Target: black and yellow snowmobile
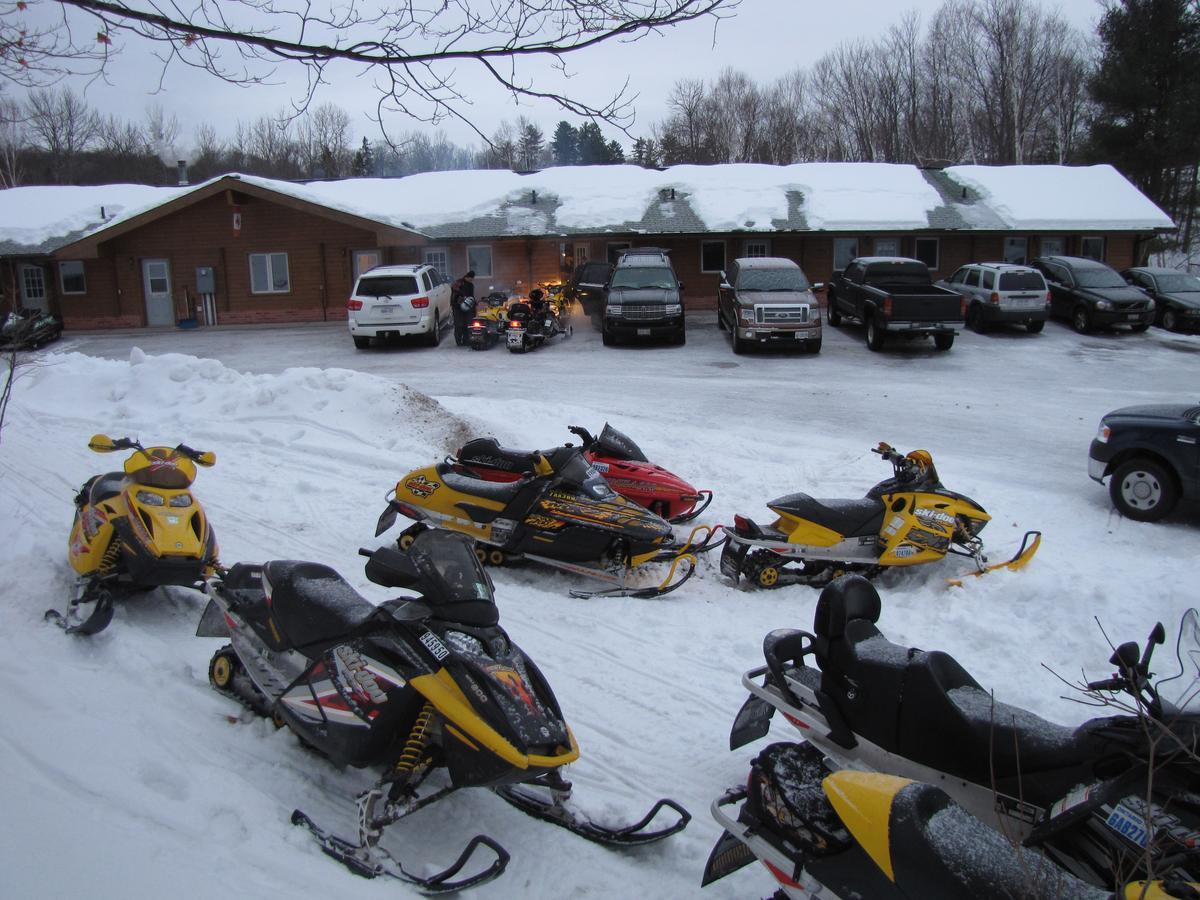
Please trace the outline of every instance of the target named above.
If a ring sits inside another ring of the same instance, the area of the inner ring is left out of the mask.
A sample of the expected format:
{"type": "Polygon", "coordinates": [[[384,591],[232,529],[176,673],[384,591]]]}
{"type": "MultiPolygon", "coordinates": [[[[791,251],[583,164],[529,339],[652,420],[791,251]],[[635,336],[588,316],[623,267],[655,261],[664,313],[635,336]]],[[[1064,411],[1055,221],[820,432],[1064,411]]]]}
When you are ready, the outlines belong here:
{"type": "Polygon", "coordinates": [[[185,445],[144,447],[132,438],[113,439],[99,433],[90,439],[88,447],[99,454],[132,449],[122,471],[95,476],[85,482],[75,498],[75,515],[68,546],[68,561],[79,576],[76,593],[65,614],[50,609],[45,616],[71,633],[94,634],[107,626],[112,619],[114,602],[134,592],[164,585],[198,587],[203,577],[212,574],[218,564],[218,544],[201,505],[189,489],[196,475],[196,465],[208,467],[215,463],[215,454],[193,450],[185,445]]]}
{"type": "Polygon", "coordinates": [[[905,455],[883,442],[871,450],[893,464],[894,474],[871,489],[863,499],[817,499],[800,492],[774,499],[767,504],[778,518],[765,528],[739,514],[732,526],[722,526],[727,538],[721,557],[720,571],[737,582],[742,575],[752,587],[771,588],[795,582],[819,586],[848,571],[871,577],[888,567],[906,567],[939,561],[949,554],[972,558],[976,575],[1001,567],[1017,570],[1027,564],[1040,545],[1040,532],[1027,532],[1017,553],[1005,562],[988,565],[979,534],[991,517],[978,503],[945,487],[940,481],[930,453],[921,449],[905,455]]]}
{"type": "Polygon", "coordinates": [[[1080,685],[1081,699],[1093,706],[1114,706],[1117,714],[1094,718],[1077,727],[1063,726],[998,700],[948,654],[893,644],[877,628],[882,602],[872,583],[857,575],[845,575],[824,588],[816,604],[813,633],[790,629],[773,630],[763,640],[764,665],[742,675],[750,695],[738,713],[730,734],[731,750],[766,736],[777,709],[797,729],[814,756],[833,769],[882,772],[941,786],[959,804],[990,828],[1041,852],[1075,876],[1098,886],[1111,887],[1110,875],[1200,880],[1200,767],[1195,750],[1200,741],[1200,615],[1189,609],[1180,623],[1176,657],[1179,674],[1153,683],[1150,668],[1153,649],[1165,641],[1165,628],[1157,623],[1143,649],[1135,641],[1120,645],[1109,660],[1118,670],[1112,677],[1080,685]]]}
{"type": "Polygon", "coordinates": [[[271,561],[261,565],[239,564],[205,582],[211,601],[197,629],[198,636],[229,638],[210,662],[210,680],[218,690],[294,731],[306,745],[338,764],[381,769],[380,781],[357,797],[358,840],[339,838],[296,809],[291,822],[308,827],[324,851],[361,876],[392,876],[428,893],[454,892],[501,875],[510,857],[503,847],[488,835],[475,835],[453,864],[433,877],[414,874],[380,844],[384,828],[464,787],[486,787],[523,812],[601,844],[619,847],[649,844],[681,831],[691,817],[677,802],[659,799],[641,820],[626,826],[605,826],[591,820],[570,803],[571,789],[561,770],[580,756],[577,742],[545,677],[499,625],[492,583],[465,536],[433,529],[416,536],[405,553],[389,547],[364,552],[368,579],[385,587],[415,590],[420,596],[396,598],[376,606],[361,596],[334,570],[311,562],[271,561]],[[673,812],[672,821],[654,830],[651,824],[665,808],[673,812]]]}
{"type": "MultiPolygon", "coordinates": [[[[572,596],[659,596],[677,588],[693,574],[696,562],[690,542],[679,548],[670,523],[616,493],[576,447],[567,445],[546,452],[532,451],[522,478],[511,482],[490,481],[451,459],[401,476],[377,525],[376,536],[385,533],[400,514],[417,522],[402,533],[396,544],[404,550],[416,534],[429,527],[454,530],[475,539],[480,560],[492,565],[528,560],[609,582],[615,587],[598,591],[571,591],[572,596]],[[659,584],[639,587],[627,583],[631,571],[652,562],[670,563],[665,577],[659,584]]],[[[709,531],[704,525],[692,532],[709,531]]]]}
{"type": "Polygon", "coordinates": [[[879,773],[844,770],[830,773],[818,751],[807,745],[781,743],[768,746],[753,762],[746,785],[732,789],[713,804],[712,813],[724,829],[707,861],[702,884],[710,884],[757,860],[764,864],[777,883],[776,898],[871,898],[875,900],[1009,900],[1167,900],[1199,897],[1200,884],[1169,880],[1149,882],[1133,880],[1128,873],[1111,873],[1107,883],[1100,886],[1077,877],[1036,851],[1024,847],[982,823],[937,785],[879,773]],[[737,805],[736,816],[726,809],[737,805]]]}

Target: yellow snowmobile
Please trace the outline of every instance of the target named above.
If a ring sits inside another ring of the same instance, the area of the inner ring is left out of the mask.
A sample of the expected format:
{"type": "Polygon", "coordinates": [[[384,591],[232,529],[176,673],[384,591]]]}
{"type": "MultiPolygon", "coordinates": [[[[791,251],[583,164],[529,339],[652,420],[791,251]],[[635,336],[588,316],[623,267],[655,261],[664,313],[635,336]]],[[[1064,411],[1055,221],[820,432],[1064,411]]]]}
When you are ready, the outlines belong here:
{"type": "Polygon", "coordinates": [[[215,453],[195,451],[185,445],[144,447],[133,438],[114,439],[99,433],[90,439],[88,447],[99,454],[128,449],[135,451],[124,461],[124,471],[92,476],[75,496],[75,516],[68,547],[69,562],[79,576],[76,593],[65,614],[51,609],[44,616],[72,633],[95,634],[110,624],[115,601],[134,592],[162,585],[195,586],[218,567],[218,545],[203,509],[189,489],[195,477],[197,465],[208,467],[215,463],[215,453]]]}
{"type": "MultiPolygon", "coordinates": [[[[416,521],[398,537],[397,546],[406,550],[416,535],[429,526],[463,533],[477,541],[477,555],[487,564],[502,565],[510,561],[528,560],[609,582],[614,588],[598,591],[571,591],[572,596],[657,596],[676,589],[694,573],[695,559],[690,542],[679,548],[670,523],[616,493],[576,447],[568,445],[544,452],[532,451],[523,476],[515,482],[487,481],[451,459],[401,476],[377,525],[376,537],[391,528],[399,514],[416,521]],[[627,584],[628,572],[653,561],[671,563],[665,579],[657,585],[640,587],[627,584]],[[680,562],[687,568],[677,579],[680,562]]],[[[704,525],[692,531],[709,530],[704,525]]]]}
{"type": "Polygon", "coordinates": [[[858,572],[869,578],[888,567],[904,567],[939,561],[949,554],[969,557],[976,563],[976,575],[1002,566],[1016,570],[1029,563],[1040,543],[1040,532],[1027,531],[1017,553],[1005,562],[988,565],[979,534],[991,517],[977,502],[942,486],[929,451],[916,450],[904,455],[882,441],[873,451],[893,464],[894,474],[871,489],[863,499],[816,499],[804,493],[790,494],[767,503],[779,518],[764,528],[744,516],[736,516],[733,526],[722,526],[727,538],[720,562],[721,572],[737,582],[742,575],[754,587],[771,588],[794,582],[822,586],[844,572],[858,572]]]}

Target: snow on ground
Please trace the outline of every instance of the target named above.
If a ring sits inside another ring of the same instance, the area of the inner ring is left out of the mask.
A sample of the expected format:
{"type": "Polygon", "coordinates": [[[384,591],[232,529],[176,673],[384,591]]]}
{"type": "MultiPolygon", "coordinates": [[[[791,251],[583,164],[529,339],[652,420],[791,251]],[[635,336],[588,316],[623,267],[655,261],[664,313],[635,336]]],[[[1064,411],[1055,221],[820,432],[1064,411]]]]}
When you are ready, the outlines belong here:
{"type": "MultiPolygon", "coordinates": [[[[868,449],[879,441],[932,451],[945,484],[980,501],[994,516],[983,534],[995,559],[1012,552],[1025,528],[1042,529],[1044,546],[1029,568],[947,588],[942,579],[964,568],[960,560],[882,578],[882,630],[895,641],[952,652],[997,698],[1070,725],[1089,717],[1043,665],[1068,677],[1106,673],[1109,650],[1092,617],[1099,617],[1113,641],[1142,639],[1158,618],[1174,633],[1184,609],[1195,602],[1196,510],[1151,526],[1121,519],[1086,472],[1086,450],[1103,412],[1130,404],[1200,399],[1200,338],[1164,334],[1079,336],[1054,322],[1042,333],[963,334],[949,354],[918,343],[870,354],[858,328],[828,329],[819,357],[769,353],[736,358],[709,315],[690,319],[687,347],[604,347],[589,329],[527,356],[439,347],[354,350],[343,325],[68,335],[21,371],[0,442],[0,554],[8,590],[0,612],[0,683],[6,722],[0,738],[6,812],[0,821],[1,894],[16,897],[406,896],[401,885],[361,881],[327,858],[288,818],[294,806],[351,836],[354,796],[374,778],[371,772],[337,769],[209,689],[206,665],[220,641],[193,637],[203,599],[184,589],[158,590],[120,608],[110,629],[92,639],[69,638],[41,621],[44,609],[64,604],[72,581],[65,555],[74,492],[89,475],[120,465],[86,449],[94,432],[214,450],[219,458],[193,485],[217,530],[224,563],[298,557],[333,565],[375,602],[389,595],[365,580],[357,548],[376,545],[373,525],[396,478],[453,450],[467,435],[492,434],[511,447],[545,446],[571,439],[566,426],[612,423],[638,441],[652,459],[717,494],[705,521],[730,521],[735,512],[763,517],[766,500],[798,489],[823,497],[859,497],[888,470],[868,449]]],[[[770,894],[774,882],[756,867],[699,892],[700,871],[718,832],[707,807],[726,787],[743,779],[757,746],[730,753],[727,733],[744,695],[739,675],[761,661],[761,638],[774,627],[810,627],[817,591],[799,586],[759,593],[736,589],[719,576],[714,557],[686,587],[660,600],[568,598],[579,579],[532,568],[495,572],[502,623],[550,679],[583,752],[569,771],[578,804],[600,816],[635,817],[657,796],[675,797],[695,815],[687,831],[659,845],[624,853],[603,849],[521,814],[485,791],[465,791],[390,828],[388,845],[413,863],[447,864],[477,831],[499,838],[513,856],[507,874],[474,894],[483,897],[746,897],[770,894]]],[[[770,738],[792,739],[791,727],[777,720],[770,738]]]]}

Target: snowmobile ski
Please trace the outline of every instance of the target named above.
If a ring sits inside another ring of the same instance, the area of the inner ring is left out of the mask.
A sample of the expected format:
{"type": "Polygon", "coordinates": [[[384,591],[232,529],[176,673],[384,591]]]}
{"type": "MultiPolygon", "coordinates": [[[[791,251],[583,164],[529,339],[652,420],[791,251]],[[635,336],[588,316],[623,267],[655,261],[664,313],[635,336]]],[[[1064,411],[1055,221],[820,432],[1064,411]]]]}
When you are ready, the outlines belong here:
{"type": "Polygon", "coordinates": [[[432,895],[453,893],[491,881],[503,873],[511,857],[503,847],[484,834],[473,837],[453,864],[441,872],[429,877],[420,877],[406,871],[397,859],[378,846],[356,845],[321,828],[299,809],[293,811],[291,818],[292,824],[305,826],[318,842],[323,852],[340,862],[357,875],[367,878],[389,876],[413,886],[423,893],[432,895]],[[496,857],[488,867],[477,873],[458,880],[452,880],[464,867],[480,845],[489,848],[496,857]]]}
{"type": "Polygon", "coordinates": [[[696,491],[696,495],[689,496],[685,496],[681,499],[688,501],[698,502],[700,504],[689,512],[667,519],[670,524],[683,524],[693,520],[697,517],[708,507],[712,500],[714,493],[710,490],[704,489],[696,491]]]}
{"type": "Polygon", "coordinates": [[[87,587],[81,596],[70,603],[65,613],[55,609],[49,609],[44,614],[44,621],[50,622],[60,627],[68,634],[94,635],[105,629],[111,623],[114,612],[114,599],[111,590],[93,585],[87,587]],[[90,613],[85,616],[81,612],[81,607],[92,606],[90,613]]]}
{"type": "MultiPolygon", "coordinates": [[[[1036,553],[1040,546],[1041,538],[1041,531],[1027,531],[1023,537],[1020,546],[1014,556],[1008,560],[997,563],[981,565],[976,572],[967,573],[971,576],[977,577],[1002,568],[1016,571],[1026,566],[1036,553]]],[[[962,587],[964,582],[960,577],[953,579],[947,579],[947,584],[956,587],[962,587]]]]}
{"type": "Polygon", "coordinates": [[[690,821],[691,815],[677,802],[665,798],[658,800],[642,818],[632,824],[616,828],[601,825],[567,808],[563,801],[571,788],[568,782],[548,783],[541,781],[531,783],[550,788],[553,800],[547,801],[529,791],[529,785],[516,784],[493,788],[494,792],[511,805],[531,816],[563,828],[592,842],[607,846],[618,847],[639,846],[656,842],[682,831],[690,821]],[[679,814],[678,820],[669,826],[655,830],[645,830],[665,807],[679,814]]]}
{"type": "Polygon", "coordinates": [[[595,597],[631,597],[646,599],[663,596],[679,588],[694,575],[697,559],[691,552],[670,556],[670,565],[667,575],[660,584],[641,587],[625,586],[623,573],[619,576],[585,566],[574,566],[526,554],[527,558],[570,571],[607,581],[618,583],[617,587],[607,589],[589,590],[574,589],[569,591],[569,596],[579,599],[585,599],[595,597]],[[676,572],[681,562],[687,566],[687,571],[676,579],[676,572]]]}

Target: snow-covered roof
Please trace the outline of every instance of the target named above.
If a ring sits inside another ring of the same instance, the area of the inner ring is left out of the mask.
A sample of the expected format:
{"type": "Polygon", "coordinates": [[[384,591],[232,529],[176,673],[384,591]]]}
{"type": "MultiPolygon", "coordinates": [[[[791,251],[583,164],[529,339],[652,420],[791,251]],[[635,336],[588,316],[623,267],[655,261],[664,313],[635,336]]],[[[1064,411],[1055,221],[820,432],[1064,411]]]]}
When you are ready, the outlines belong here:
{"type": "MultiPolygon", "coordinates": [[[[933,172],[909,165],[873,163],[804,163],[786,166],[739,164],[708,166],[682,165],[659,170],[630,166],[559,167],[525,175],[503,170],[434,172],[393,179],[370,178],[301,184],[245,175],[227,176],[243,183],[391,227],[418,232],[435,239],[616,233],[805,232],[877,232],[927,230],[1151,230],[1172,228],[1172,221],[1111,166],[957,166],[933,172]]],[[[191,187],[156,188],[134,185],[17,188],[0,192],[0,253],[26,248],[48,251],[220,180],[191,187]]]]}

